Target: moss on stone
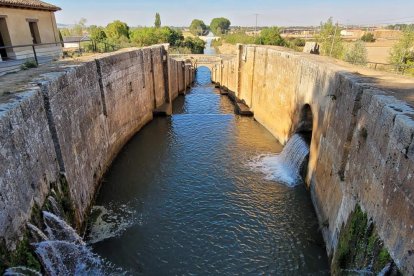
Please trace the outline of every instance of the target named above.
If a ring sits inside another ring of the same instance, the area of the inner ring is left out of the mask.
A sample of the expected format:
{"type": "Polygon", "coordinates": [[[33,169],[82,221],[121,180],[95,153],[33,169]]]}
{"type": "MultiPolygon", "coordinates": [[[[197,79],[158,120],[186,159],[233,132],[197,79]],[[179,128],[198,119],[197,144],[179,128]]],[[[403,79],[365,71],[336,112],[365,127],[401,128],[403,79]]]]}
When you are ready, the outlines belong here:
{"type": "MultiPolygon", "coordinates": [[[[15,251],[8,251],[4,241],[0,241],[0,274],[1,276],[8,267],[24,266],[39,271],[41,270],[41,265],[34,251],[34,249],[30,244],[30,236],[28,230],[26,230],[21,240],[17,244],[15,251]]],[[[75,224],[75,212],[73,203],[70,194],[68,183],[65,177],[61,176],[57,183],[50,183],[50,191],[47,197],[52,196],[55,198],[59,209],[67,222],[73,225],[75,224]]],[[[46,199],[43,205],[44,206],[40,207],[36,203],[32,209],[30,222],[35,225],[40,229],[43,229],[43,220],[42,211],[53,211],[52,207],[46,199]]]]}
{"type": "Polygon", "coordinates": [[[41,271],[41,265],[35,254],[31,245],[28,238],[28,233],[26,232],[23,236],[22,240],[17,244],[16,250],[12,252],[7,250],[4,244],[0,245],[0,274],[2,275],[6,269],[10,267],[23,266],[39,271],[41,271]]]}
{"type": "MultiPolygon", "coordinates": [[[[64,217],[64,220],[73,226],[75,225],[75,211],[72,199],[71,198],[68,182],[64,176],[61,176],[59,182],[51,185],[51,189],[53,189],[57,192],[54,196],[58,204],[58,206],[64,217]]],[[[47,210],[51,211],[51,210],[50,206],[47,210]]]]}
{"type": "Polygon", "coordinates": [[[383,242],[378,235],[373,223],[361,209],[358,204],[355,209],[351,214],[346,224],[342,227],[337,248],[334,255],[332,263],[332,273],[335,275],[340,275],[348,271],[368,271],[375,274],[379,273],[386,265],[393,262],[392,258],[384,246],[383,242]]]}

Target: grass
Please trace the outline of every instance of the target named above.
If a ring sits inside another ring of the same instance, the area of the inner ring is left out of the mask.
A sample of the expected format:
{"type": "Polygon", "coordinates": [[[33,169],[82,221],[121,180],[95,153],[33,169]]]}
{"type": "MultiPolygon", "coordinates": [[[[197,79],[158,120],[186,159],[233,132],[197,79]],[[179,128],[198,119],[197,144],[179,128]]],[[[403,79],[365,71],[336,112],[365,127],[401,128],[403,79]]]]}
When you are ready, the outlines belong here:
{"type": "Polygon", "coordinates": [[[27,70],[31,68],[37,68],[38,66],[35,60],[34,59],[30,59],[26,61],[19,67],[23,70],[27,70]]]}

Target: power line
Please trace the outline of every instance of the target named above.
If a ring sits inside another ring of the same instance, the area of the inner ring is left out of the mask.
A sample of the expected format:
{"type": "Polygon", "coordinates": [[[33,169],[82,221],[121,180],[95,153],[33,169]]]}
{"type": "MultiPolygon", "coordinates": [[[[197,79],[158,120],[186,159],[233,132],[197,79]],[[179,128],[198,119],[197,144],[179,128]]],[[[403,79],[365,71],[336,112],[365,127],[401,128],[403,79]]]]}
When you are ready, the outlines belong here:
{"type": "Polygon", "coordinates": [[[367,25],[384,24],[390,24],[407,23],[414,23],[414,17],[407,17],[403,18],[393,19],[383,20],[379,20],[367,22],[362,23],[358,22],[357,24],[350,24],[353,25],[367,25]],[[408,19],[410,20],[407,20],[408,19]],[[404,21],[401,21],[402,20],[404,21]]]}

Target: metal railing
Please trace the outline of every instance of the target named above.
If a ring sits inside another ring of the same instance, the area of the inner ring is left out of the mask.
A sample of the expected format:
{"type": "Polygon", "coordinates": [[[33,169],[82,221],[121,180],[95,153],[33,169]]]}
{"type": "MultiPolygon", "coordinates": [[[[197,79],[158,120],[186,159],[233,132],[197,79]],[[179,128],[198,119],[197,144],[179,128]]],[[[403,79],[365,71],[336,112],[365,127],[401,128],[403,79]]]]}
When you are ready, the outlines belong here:
{"type": "Polygon", "coordinates": [[[398,65],[385,63],[375,62],[367,62],[367,67],[373,69],[383,71],[392,72],[397,73],[402,75],[406,74],[408,70],[413,69],[414,69],[414,66],[412,65],[404,64],[400,64],[398,65]]]}
{"type": "Polygon", "coordinates": [[[78,40],[70,40],[64,41],[65,46],[63,50],[64,52],[63,58],[70,57],[71,57],[73,53],[75,53],[81,55],[84,53],[88,52],[93,53],[104,53],[118,50],[120,47],[116,45],[107,42],[103,40],[99,40],[99,41],[91,39],[87,37],[84,37],[78,40]],[[66,45],[71,44],[75,45],[76,43],[76,47],[69,47],[66,45]]]}
{"type": "Polygon", "coordinates": [[[0,47],[1,56],[0,63],[0,75],[21,70],[22,69],[26,69],[25,66],[30,67],[36,67],[42,64],[51,62],[58,59],[62,56],[62,42],[54,42],[52,43],[30,44],[23,45],[9,46],[4,46],[0,47]]]}

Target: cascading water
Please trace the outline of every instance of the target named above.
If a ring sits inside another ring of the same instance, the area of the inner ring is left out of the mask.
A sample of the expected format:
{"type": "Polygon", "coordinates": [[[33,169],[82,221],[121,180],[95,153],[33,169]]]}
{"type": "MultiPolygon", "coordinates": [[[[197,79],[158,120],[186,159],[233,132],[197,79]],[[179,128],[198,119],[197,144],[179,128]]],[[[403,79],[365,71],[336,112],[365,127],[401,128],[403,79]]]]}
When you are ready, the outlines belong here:
{"type": "MultiPolygon", "coordinates": [[[[107,274],[103,270],[103,261],[86,246],[86,244],[73,228],[62,219],[56,215],[47,211],[43,211],[43,222],[45,226],[44,232],[34,225],[29,223],[27,226],[34,242],[32,244],[45,272],[49,275],[102,275],[107,274]]],[[[24,267],[16,267],[7,269],[4,275],[41,275],[40,273],[24,267]]],[[[49,197],[49,202],[56,202],[53,197],[49,197]]]]}
{"type": "MultiPolygon", "coordinates": [[[[102,267],[102,262],[100,258],[91,252],[82,239],[71,226],[66,223],[63,219],[49,212],[43,211],[43,220],[46,227],[44,236],[48,239],[34,244],[36,254],[37,254],[46,272],[50,275],[75,275],[98,274],[103,274],[102,267]]],[[[39,228],[35,231],[39,236],[39,228]]]]}
{"type": "Polygon", "coordinates": [[[275,181],[279,183],[284,184],[290,187],[293,187],[302,183],[302,172],[307,163],[309,152],[309,145],[301,134],[294,134],[288,142],[280,154],[272,155],[262,155],[249,162],[249,166],[264,173],[266,175],[266,179],[275,181]]]}

